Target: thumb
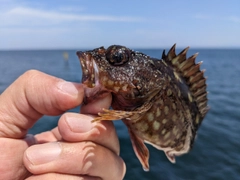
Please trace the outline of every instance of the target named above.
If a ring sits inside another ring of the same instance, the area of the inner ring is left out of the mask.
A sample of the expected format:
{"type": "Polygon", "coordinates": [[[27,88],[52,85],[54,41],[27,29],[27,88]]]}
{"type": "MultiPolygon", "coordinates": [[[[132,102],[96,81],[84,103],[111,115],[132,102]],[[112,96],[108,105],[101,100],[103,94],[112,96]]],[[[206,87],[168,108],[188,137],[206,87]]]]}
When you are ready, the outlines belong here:
{"type": "Polygon", "coordinates": [[[26,134],[28,129],[32,127],[39,118],[44,115],[58,115],[69,109],[73,108],[81,104],[84,95],[83,86],[79,84],[68,82],[63,80],[43,73],[35,70],[30,70],[25,73],[21,76],[3,92],[0,96],[0,137],[17,138],[23,138],[26,134]]]}

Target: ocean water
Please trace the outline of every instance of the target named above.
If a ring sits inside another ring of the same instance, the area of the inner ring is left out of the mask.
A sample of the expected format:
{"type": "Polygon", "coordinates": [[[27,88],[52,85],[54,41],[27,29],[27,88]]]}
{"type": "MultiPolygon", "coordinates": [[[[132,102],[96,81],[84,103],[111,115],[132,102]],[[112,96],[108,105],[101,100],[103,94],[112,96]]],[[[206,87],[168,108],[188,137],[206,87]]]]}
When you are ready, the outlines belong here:
{"type": "MultiPolygon", "coordinates": [[[[184,180],[233,179],[240,179],[240,49],[190,49],[188,53],[189,56],[199,51],[199,55],[196,61],[203,61],[202,68],[208,70],[204,73],[208,78],[207,82],[209,94],[209,105],[211,108],[204,120],[199,130],[193,149],[187,154],[177,158],[177,164],[171,164],[167,159],[162,151],[159,151],[148,145],[150,152],[150,172],[144,172],[132,149],[130,140],[126,128],[121,121],[114,122],[119,138],[121,146],[121,156],[126,163],[127,168],[127,172],[124,179],[129,180],[143,179],[160,180],[184,180]]],[[[80,82],[81,78],[81,69],[76,55],[75,54],[76,50],[49,50],[45,51],[0,51],[0,94],[8,86],[19,76],[29,69],[36,69],[55,76],[74,82],[80,82]],[[69,53],[69,60],[65,61],[63,57],[64,52],[69,53]]],[[[58,117],[43,116],[29,132],[34,134],[51,129],[57,125],[58,117]]],[[[142,49],[141,51],[153,57],[161,57],[162,49],[142,49]]],[[[79,112],[79,107],[70,111],[79,112]]]]}

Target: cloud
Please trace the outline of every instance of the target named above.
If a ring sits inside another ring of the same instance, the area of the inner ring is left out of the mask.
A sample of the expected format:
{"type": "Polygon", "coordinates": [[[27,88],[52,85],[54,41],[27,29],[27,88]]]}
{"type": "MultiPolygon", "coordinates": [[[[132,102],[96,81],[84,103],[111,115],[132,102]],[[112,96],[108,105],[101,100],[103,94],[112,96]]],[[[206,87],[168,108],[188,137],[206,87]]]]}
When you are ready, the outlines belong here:
{"type": "Polygon", "coordinates": [[[81,12],[85,10],[86,10],[86,8],[77,6],[78,7],[74,6],[61,6],[57,8],[59,10],[57,11],[68,12],[81,12]]]}
{"type": "Polygon", "coordinates": [[[238,16],[215,16],[207,14],[197,14],[193,17],[196,19],[206,20],[221,21],[227,21],[236,23],[240,23],[240,17],[238,16]]]}
{"type": "Polygon", "coordinates": [[[42,25],[52,23],[73,22],[73,21],[82,22],[97,21],[118,22],[139,22],[144,20],[143,18],[126,16],[120,16],[98,15],[94,15],[74,14],[65,12],[51,11],[37,9],[25,7],[16,7],[7,11],[0,13],[0,18],[1,22],[0,26],[13,25],[28,24],[28,26],[32,24],[35,25],[39,24],[42,25]]]}

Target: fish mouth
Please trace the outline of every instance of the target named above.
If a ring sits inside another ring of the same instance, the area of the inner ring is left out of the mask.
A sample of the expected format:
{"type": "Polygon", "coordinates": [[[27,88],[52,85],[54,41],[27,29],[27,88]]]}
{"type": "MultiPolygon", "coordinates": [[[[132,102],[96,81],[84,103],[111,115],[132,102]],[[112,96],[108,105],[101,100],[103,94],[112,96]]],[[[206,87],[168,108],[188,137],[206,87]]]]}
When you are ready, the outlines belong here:
{"type": "Polygon", "coordinates": [[[91,54],[86,52],[78,51],[77,54],[78,58],[79,58],[82,69],[82,83],[86,85],[87,87],[92,88],[93,88],[99,84],[99,72],[98,67],[94,59],[93,59],[91,54]]]}
{"type": "Polygon", "coordinates": [[[109,91],[101,85],[99,78],[99,70],[97,64],[91,54],[92,53],[79,51],[77,53],[78,58],[79,58],[82,69],[82,82],[85,86],[84,87],[84,96],[83,103],[86,104],[90,103],[100,98],[102,98],[107,95],[109,91]]]}

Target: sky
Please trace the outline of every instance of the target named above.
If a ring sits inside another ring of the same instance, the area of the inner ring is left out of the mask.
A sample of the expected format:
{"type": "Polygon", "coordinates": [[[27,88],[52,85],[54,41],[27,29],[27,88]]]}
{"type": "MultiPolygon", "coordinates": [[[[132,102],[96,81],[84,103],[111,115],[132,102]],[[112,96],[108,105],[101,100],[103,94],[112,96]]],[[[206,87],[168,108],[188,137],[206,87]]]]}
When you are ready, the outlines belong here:
{"type": "Polygon", "coordinates": [[[132,48],[169,48],[176,42],[178,47],[183,47],[187,46],[199,48],[240,48],[240,0],[204,0],[198,1],[176,0],[150,0],[146,1],[134,0],[84,0],[17,0],[0,0],[0,50],[29,49],[68,49],[93,48],[115,44],[123,45],[132,48]]]}

